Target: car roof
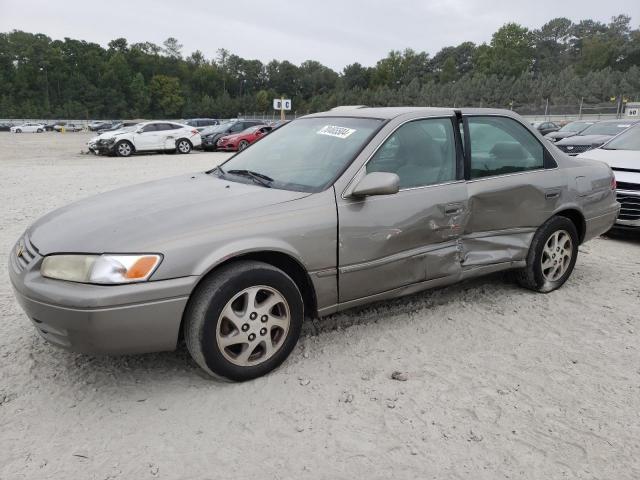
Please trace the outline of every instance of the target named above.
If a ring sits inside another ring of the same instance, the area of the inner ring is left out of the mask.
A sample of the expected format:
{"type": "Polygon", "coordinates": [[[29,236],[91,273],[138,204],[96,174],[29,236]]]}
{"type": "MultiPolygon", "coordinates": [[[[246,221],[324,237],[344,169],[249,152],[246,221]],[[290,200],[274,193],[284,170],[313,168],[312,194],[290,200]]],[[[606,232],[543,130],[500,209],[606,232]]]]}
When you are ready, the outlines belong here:
{"type": "Polygon", "coordinates": [[[632,125],[637,123],[640,122],[640,120],[635,120],[623,118],[619,118],[621,119],[602,120],[595,123],[600,124],[628,124],[632,125]]]}
{"type": "Polygon", "coordinates": [[[497,115],[516,117],[519,116],[510,110],[501,109],[479,108],[462,108],[440,107],[356,107],[341,107],[333,110],[307,115],[301,118],[336,117],[346,117],[367,118],[388,120],[405,115],[417,115],[421,114],[427,116],[453,116],[457,110],[464,114],[474,114],[497,115]]]}

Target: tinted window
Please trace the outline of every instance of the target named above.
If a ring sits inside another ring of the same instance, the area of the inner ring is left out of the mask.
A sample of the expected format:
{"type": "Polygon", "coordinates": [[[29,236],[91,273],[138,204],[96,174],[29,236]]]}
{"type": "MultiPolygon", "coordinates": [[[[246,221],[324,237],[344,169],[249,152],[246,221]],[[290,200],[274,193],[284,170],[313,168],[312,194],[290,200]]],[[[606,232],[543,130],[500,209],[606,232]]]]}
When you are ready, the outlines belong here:
{"type": "Polygon", "coordinates": [[[368,163],[366,168],[368,173],[378,171],[396,173],[400,179],[400,189],[430,185],[455,180],[456,154],[452,122],[449,118],[439,119],[416,120],[403,125],[391,135],[379,149],[368,163]]]}
{"type": "Polygon", "coordinates": [[[244,130],[245,128],[245,124],[242,122],[238,122],[234,124],[228,129],[228,132],[239,132],[244,130]]]}
{"type": "Polygon", "coordinates": [[[150,132],[157,131],[157,124],[148,124],[150,125],[146,125],[143,129],[143,132],[150,132]]]}
{"type": "Polygon", "coordinates": [[[544,168],[544,148],[526,128],[513,119],[502,117],[468,117],[469,131],[471,146],[471,178],[478,178],[544,168]]]}

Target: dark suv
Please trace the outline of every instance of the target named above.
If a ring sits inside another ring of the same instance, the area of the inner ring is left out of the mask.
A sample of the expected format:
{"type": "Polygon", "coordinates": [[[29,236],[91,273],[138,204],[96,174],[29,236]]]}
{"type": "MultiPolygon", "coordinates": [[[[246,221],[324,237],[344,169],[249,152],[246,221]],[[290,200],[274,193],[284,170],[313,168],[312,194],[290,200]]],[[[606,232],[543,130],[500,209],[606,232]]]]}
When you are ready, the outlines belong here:
{"type": "Polygon", "coordinates": [[[230,120],[219,125],[218,125],[201,130],[202,144],[202,148],[205,150],[215,150],[216,146],[217,140],[226,135],[238,133],[243,131],[250,127],[264,124],[264,121],[260,120],[239,120],[230,120]]]}
{"type": "Polygon", "coordinates": [[[184,122],[184,124],[201,129],[204,127],[207,127],[217,125],[220,123],[217,119],[207,118],[197,118],[195,119],[190,119],[184,122]]]}

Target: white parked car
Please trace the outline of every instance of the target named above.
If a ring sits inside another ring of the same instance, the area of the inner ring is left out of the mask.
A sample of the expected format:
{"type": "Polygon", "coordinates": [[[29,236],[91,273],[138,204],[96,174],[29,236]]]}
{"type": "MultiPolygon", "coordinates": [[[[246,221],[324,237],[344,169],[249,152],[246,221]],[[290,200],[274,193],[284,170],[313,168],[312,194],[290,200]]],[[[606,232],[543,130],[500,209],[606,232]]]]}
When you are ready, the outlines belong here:
{"type": "Polygon", "coordinates": [[[14,126],[9,129],[13,133],[41,133],[45,131],[45,127],[44,124],[27,122],[21,125],[14,126]]]}
{"type": "Polygon", "coordinates": [[[615,225],[616,228],[633,229],[640,230],[640,123],[626,130],[610,140],[599,148],[593,149],[578,155],[577,158],[585,158],[603,161],[611,167],[615,175],[617,184],[616,189],[617,200],[622,206],[615,225]]]}
{"type": "Polygon", "coordinates": [[[201,146],[201,136],[195,127],[167,121],[142,122],[134,126],[104,133],[91,139],[88,143],[89,150],[98,154],[113,154],[124,157],[128,157],[134,153],[153,151],[174,152],[185,154],[189,153],[192,149],[201,146]]]}

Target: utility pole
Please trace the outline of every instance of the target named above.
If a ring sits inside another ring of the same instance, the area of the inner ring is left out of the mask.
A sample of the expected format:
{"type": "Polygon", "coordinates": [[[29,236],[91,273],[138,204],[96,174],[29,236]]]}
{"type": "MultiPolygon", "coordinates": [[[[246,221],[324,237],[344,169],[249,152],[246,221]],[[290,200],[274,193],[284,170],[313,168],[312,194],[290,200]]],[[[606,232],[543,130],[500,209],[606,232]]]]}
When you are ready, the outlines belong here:
{"type": "Polygon", "coordinates": [[[549,100],[547,97],[546,102],[544,117],[547,122],[548,120],[548,112],[549,100]]]}
{"type": "Polygon", "coordinates": [[[581,97],[581,99],[579,109],[579,119],[582,119],[582,115],[583,105],[584,97],[581,97]]]}

